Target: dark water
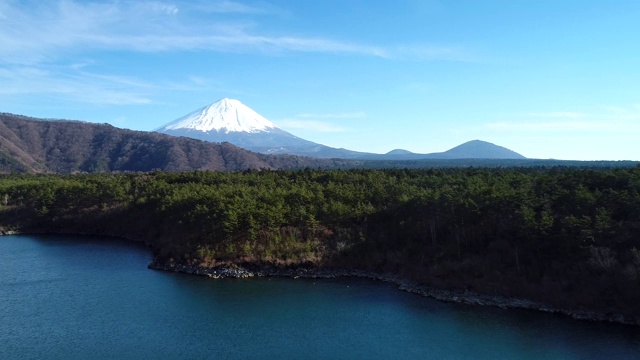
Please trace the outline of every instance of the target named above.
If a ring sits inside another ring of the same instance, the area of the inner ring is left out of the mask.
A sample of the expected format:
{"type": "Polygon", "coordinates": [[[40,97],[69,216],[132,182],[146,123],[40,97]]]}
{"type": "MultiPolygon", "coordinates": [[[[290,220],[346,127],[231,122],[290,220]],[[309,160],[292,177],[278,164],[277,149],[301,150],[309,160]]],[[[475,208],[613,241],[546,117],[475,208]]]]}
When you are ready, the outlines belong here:
{"type": "Polygon", "coordinates": [[[317,281],[284,279],[216,280],[186,275],[148,270],[151,254],[144,246],[118,240],[81,237],[29,236],[0,236],[0,359],[362,359],[640,359],[640,329],[628,326],[581,322],[554,315],[525,311],[475,307],[443,303],[399,291],[390,285],[360,280],[317,281]]]}

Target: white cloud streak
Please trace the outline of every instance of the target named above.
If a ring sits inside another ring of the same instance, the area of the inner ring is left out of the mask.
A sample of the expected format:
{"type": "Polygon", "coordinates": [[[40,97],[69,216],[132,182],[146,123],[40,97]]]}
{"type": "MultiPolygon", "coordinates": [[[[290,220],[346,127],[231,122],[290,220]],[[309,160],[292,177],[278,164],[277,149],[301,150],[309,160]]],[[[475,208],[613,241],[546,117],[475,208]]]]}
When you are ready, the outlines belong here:
{"type": "Polygon", "coordinates": [[[98,75],[80,71],[73,71],[69,72],[56,68],[46,68],[18,67],[16,68],[0,68],[0,81],[3,85],[0,89],[0,95],[7,97],[23,94],[36,94],[69,99],[75,101],[96,104],[123,105],[152,103],[148,95],[150,85],[125,77],[98,75]]]}
{"type": "Polygon", "coordinates": [[[336,133],[349,131],[347,128],[330,123],[326,122],[311,120],[289,119],[282,119],[277,121],[277,125],[285,129],[302,130],[310,131],[314,132],[331,133],[336,133]]]}
{"type": "Polygon", "coordinates": [[[534,113],[524,114],[528,117],[541,118],[547,118],[568,119],[575,119],[584,118],[588,116],[587,114],[579,112],[567,111],[560,111],[556,112],[550,112],[534,113]]]}
{"type": "Polygon", "coordinates": [[[549,112],[529,113],[519,116],[526,118],[526,121],[499,121],[485,124],[484,127],[491,130],[501,131],[522,132],[596,132],[640,132],[640,106],[634,105],[627,107],[606,107],[602,112],[583,112],[567,111],[549,112]]]}
{"type": "Polygon", "coordinates": [[[367,117],[365,112],[347,112],[345,113],[329,113],[323,114],[305,113],[299,114],[295,117],[299,118],[303,118],[308,119],[308,118],[321,119],[359,119],[367,117]]]}
{"type": "Polygon", "coordinates": [[[555,132],[560,131],[603,131],[620,130],[622,124],[613,124],[605,122],[569,121],[561,121],[559,122],[528,122],[520,123],[498,122],[486,124],[486,127],[493,130],[510,131],[525,131],[546,132],[551,131],[555,132]]]}
{"type": "Polygon", "coordinates": [[[414,45],[402,45],[389,48],[389,54],[387,57],[398,59],[416,61],[446,60],[450,61],[469,62],[478,62],[481,60],[470,54],[463,48],[454,46],[428,46],[420,44],[414,45]]]}
{"type": "MultiPolygon", "coordinates": [[[[271,35],[260,29],[253,19],[259,16],[274,16],[279,10],[267,5],[261,8],[230,0],[212,1],[198,0],[176,3],[160,0],[139,1],[127,0],[103,0],[95,1],[61,0],[44,1],[34,0],[0,0],[0,81],[3,86],[0,91],[4,98],[20,94],[39,94],[80,102],[99,104],[149,104],[158,88],[184,90],[211,88],[210,81],[196,78],[175,83],[156,84],[146,83],[133,78],[93,73],[92,51],[164,52],[203,51],[241,53],[280,54],[290,52],[347,54],[392,59],[415,58],[456,58],[457,49],[391,46],[385,47],[326,38],[289,35],[271,35]]],[[[344,131],[340,127],[324,124],[318,120],[364,117],[362,113],[345,114],[306,114],[291,122],[292,127],[314,128],[323,131],[344,131]]]]}
{"type": "Polygon", "coordinates": [[[300,113],[293,118],[277,120],[278,125],[288,129],[303,130],[316,132],[331,133],[347,132],[351,130],[343,125],[337,125],[331,121],[336,121],[352,119],[363,119],[367,117],[366,113],[361,111],[356,112],[330,113],[300,113]]]}
{"type": "Polygon", "coordinates": [[[8,0],[0,5],[0,17],[4,18],[0,25],[0,62],[21,64],[48,61],[52,58],[85,51],[89,49],[120,50],[143,52],[204,50],[224,52],[309,52],[355,54],[382,58],[427,60],[434,59],[458,60],[464,56],[463,51],[455,48],[419,46],[393,46],[385,47],[318,37],[305,37],[292,35],[276,36],[258,33],[254,28],[256,24],[238,21],[232,22],[226,16],[219,19],[204,18],[195,10],[200,8],[209,13],[261,13],[260,9],[230,1],[184,3],[181,7],[161,1],[132,1],[80,2],[69,0],[38,2],[32,1],[20,2],[8,0]]]}
{"type": "Polygon", "coordinates": [[[271,12],[269,9],[258,7],[251,6],[243,4],[238,2],[230,1],[222,0],[224,1],[204,1],[196,2],[192,5],[194,10],[201,11],[208,13],[230,13],[253,14],[263,14],[271,12]]]}
{"type": "Polygon", "coordinates": [[[72,64],[67,67],[59,66],[39,66],[35,67],[23,66],[16,66],[0,67],[0,81],[3,85],[0,89],[0,96],[6,98],[23,94],[33,94],[65,99],[77,102],[106,105],[141,105],[153,103],[152,94],[164,90],[199,91],[209,89],[212,81],[198,77],[190,77],[179,83],[151,83],[132,77],[98,74],[83,70],[84,66],[72,64]]]}

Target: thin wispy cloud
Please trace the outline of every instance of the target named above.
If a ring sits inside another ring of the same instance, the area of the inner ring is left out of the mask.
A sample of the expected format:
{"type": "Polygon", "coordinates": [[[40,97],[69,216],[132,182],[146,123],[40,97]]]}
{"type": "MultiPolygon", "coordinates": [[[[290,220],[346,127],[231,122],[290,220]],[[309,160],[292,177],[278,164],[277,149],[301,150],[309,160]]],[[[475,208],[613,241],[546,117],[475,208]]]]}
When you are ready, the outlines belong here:
{"type": "Polygon", "coordinates": [[[0,96],[14,96],[22,94],[36,94],[56,98],[70,99],[76,102],[80,102],[103,105],[140,105],[153,103],[152,95],[158,91],[204,91],[210,88],[211,82],[199,77],[189,77],[182,82],[154,83],[127,76],[97,74],[84,70],[84,66],[78,68],[75,63],[68,66],[40,66],[36,67],[20,66],[0,67],[0,81],[3,85],[0,89],[0,96]]]}
{"type": "Polygon", "coordinates": [[[584,118],[589,116],[585,113],[570,111],[559,111],[557,112],[552,112],[530,113],[524,115],[528,117],[541,118],[550,118],[569,119],[573,119],[584,118]]]}
{"type": "Polygon", "coordinates": [[[485,128],[498,131],[531,132],[640,132],[640,106],[635,105],[627,107],[605,107],[601,112],[587,112],[567,111],[527,113],[516,117],[523,118],[527,120],[517,121],[498,121],[485,124],[485,128]]]}
{"type": "Polygon", "coordinates": [[[295,117],[299,118],[310,119],[308,118],[319,119],[359,119],[367,117],[365,112],[347,112],[345,113],[325,113],[321,114],[313,113],[305,113],[299,114],[295,117]]]}
{"type": "Polygon", "coordinates": [[[637,123],[640,122],[640,105],[632,105],[634,106],[627,107],[609,106],[605,108],[609,112],[609,116],[616,119],[623,120],[633,121],[637,123]]]}
{"type": "Polygon", "coordinates": [[[417,61],[445,60],[463,62],[478,62],[482,60],[476,55],[470,54],[468,50],[458,46],[444,46],[417,44],[405,45],[393,46],[387,49],[386,48],[387,56],[384,57],[402,60],[417,61]]]}
{"type": "Polygon", "coordinates": [[[225,1],[203,1],[195,2],[191,5],[194,10],[210,13],[229,13],[252,14],[264,14],[274,12],[272,8],[251,6],[237,2],[223,0],[225,1]]]}
{"type": "Polygon", "coordinates": [[[282,119],[276,123],[284,128],[294,130],[303,130],[315,132],[330,133],[337,133],[351,131],[348,127],[331,122],[336,121],[354,119],[363,119],[367,117],[366,113],[361,111],[355,112],[327,113],[305,113],[297,114],[294,118],[282,119]]]}
{"type": "Polygon", "coordinates": [[[144,3],[144,2],[140,4],[144,7],[146,7],[154,13],[161,13],[169,15],[176,15],[180,11],[178,6],[172,4],[168,4],[159,2],[154,2],[144,3]]]}
{"type": "Polygon", "coordinates": [[[211,13],[261,13],[261,9],[230,1],[185,3],[180,6],[160,1],[79,2],[70,0],[60,0],[56,2],[4,2],[0,8],[0,14],[4,19],[0,24],[0,61],[7,63],[30,63],[47,61],[73,53],[81,53],[87,49],[120,50],[146,52],[203,50],[222,52],[309,52],[354,54],[393,59],[455,59],[463,56],[463,50],[445,47],[413,46],[382,46],[358,43],[319,36],[271,35],[263,30],[258,30],[256,23],[237,20],[232,21],[224,17],[215,22],[198,15],[196,9],[203,9],[211,13]]]}
{"type": "MultiPolygon", "coordinates": [[[[90,1],[68,0],[45,1],[29,0],[0,0],[0,79],[4,88],[0,92],[5,98],[19,94],[37,94],[77,102],[118,105],[149,104],[157,100],[159,92],[169,87],[179,91],[210,90],[219,87],[204,79],[165,80],[161,85],[152,80],[140,81],[134,76],[124,77],[111,73],[97,73],[100,66],[96,59],[107,53],[123,52],[136,53],[202,52],[277,55],[292,53],[317,53],[362,56],[393,60],[417,59],[430,60],[437,58],[455,59],[462,50],[442,47],[392,45],[383,46],[327,37],[268,32],[268,20],[283,15],[277,8],[265,3],[255,6],[232,0],[175,2],[158,0],[146,1],[120,0],[90,1]]],[[[349,114],[310,114],[298,116],[288,124],[293,128],[304,128],[327,132],[337,132],[346,130],[323,120],[364,117],[361,113],[349,114]]]]}
{"type": "Polygon", "coordinates": [[[564,131],[595,131],[620,130],[621,124],[613,124],[605,122],[575,121],[560,121],[556,122],[498,122],[486,124],[486,127],[492,130],[511,131],[557,132],[564,131]]]}
{"type": "Polygon", "coordinates": [[[282,119],[277,121],[278,126],[283,128],[293,130],[304,130],[313,132],[332,133],[336,133],[350,131],[347,128],[327,122],[318,121],[312,120],[288,119],[282,119]]]}
{"type": "Polygon", "coordinates": [[[120,105],[147,104],[152,102],[149,96],[149,85],[137,80],[119,76],[113,76],[97,75],[80,71],[67,72],[54,67],[50,68],[15,67],[9,69],[0,67],[0,81],[3,85],[0,89],[0,95],[11,96],[22,94],[37,94],[54,98],[72,99],[77,102],[83,102],[95,104],[120,105]]]}

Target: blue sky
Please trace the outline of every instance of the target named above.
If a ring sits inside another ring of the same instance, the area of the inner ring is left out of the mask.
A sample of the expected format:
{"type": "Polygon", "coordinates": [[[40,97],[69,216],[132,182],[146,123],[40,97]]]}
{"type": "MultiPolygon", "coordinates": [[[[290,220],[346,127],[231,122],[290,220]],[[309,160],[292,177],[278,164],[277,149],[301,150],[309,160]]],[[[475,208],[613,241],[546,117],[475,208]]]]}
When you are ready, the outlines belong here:
{"type": "Polygon", "coordinates": [[[528,157],[588,160],[640,160],[640,1],[542,0],[431,1],[425,0],[140,1],[0,0],[0,111],[38,117],[76,119],[138,130],[151,130],[224,97],[238,99],[280,127],[300,137],[334,147],[382,153],[399,148],[421,153],[443,151],[469,140],[482,139],[511,149],[528,157]]]}

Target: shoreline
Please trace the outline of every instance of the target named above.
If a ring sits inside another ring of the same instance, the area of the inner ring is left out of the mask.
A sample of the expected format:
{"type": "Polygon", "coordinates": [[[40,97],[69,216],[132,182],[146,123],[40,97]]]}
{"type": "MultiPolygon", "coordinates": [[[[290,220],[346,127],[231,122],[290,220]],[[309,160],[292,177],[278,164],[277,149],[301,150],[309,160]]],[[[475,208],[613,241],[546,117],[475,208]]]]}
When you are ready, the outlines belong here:
{"type": "MultiPolygon", "coordinates": [[[[592,311],[577,310],[566,308],[558,308],[539,302],[521,298],[514,298],[497,295],[486,295],[467,290],[453,290],[439,289],[419,284],[415,282],[390,273],[384,274],[368,271],[349,269],[336,269],[296,266],[285,268],[272,265],[262,265],[254,263],[245,263],[207,267],[173,262],[161,263],[154,257],[152,261],[147,267],[151,269],[208,277],[213,279],[236,278],[269,277],[317,279],[352,278],[358,278],[367,279],[389,283],[397,286],[399,290],[445,302],[465,304],[469,305],[498,307],[504,309],[523,309],[563,315],[578,320],[597,322],[606,322],[627,325],[640,326],[640,320],[620,314],[603,313],[592,311]]],[[[17,230],[4,229],[0,229],[0,236],[28,234],[46,234],[46,232],[24,232],[17,230]]],[[[146,246],[151,247],[147,242],[136,239],[119,236],[113,236],[135,242],[143,242],[146,246]]],[[[75,232],[70,234],[90,236],[99,234],[79,234],[75,232]]]]}
{"type": "Polygon", "coordinates": [[[296,279],[300,278],[309,279],[358,278],[380,281],[397,285],[399,290],[434,299],[439,301],[480,306],[491,306],[506,309],[519,309],[539,311],[567,316],[577,320],[596,322],[607,322],[627,325],[640,326],[640,319],[635,319],[619,314],[606,314],[593,311],[584,311],[565,308],[556,308],[546,304],[530,300],[518,298],[512,298],[496,295],[485,295],[466,290],[462,291],[438,289],[423,285],[414,282],[392,274],[383,274],[360,270],[313,268],[284,268],[254,264],[238,264],[207,267],[172,262],[168,263],[160,263],[155,257],[148,267],[149,269],[166,271],[208,277],[213,279],[236,278],[269,277],[278,277],[296,279]]]}

